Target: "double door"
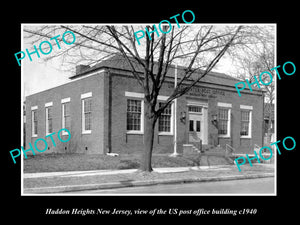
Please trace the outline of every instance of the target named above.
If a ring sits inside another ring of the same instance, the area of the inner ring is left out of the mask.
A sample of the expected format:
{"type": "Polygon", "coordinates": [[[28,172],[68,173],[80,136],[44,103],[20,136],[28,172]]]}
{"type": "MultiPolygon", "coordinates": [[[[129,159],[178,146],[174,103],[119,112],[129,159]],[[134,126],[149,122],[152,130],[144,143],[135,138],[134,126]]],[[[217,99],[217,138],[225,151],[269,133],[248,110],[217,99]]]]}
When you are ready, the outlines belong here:
{"type": "Polygon", "coordinates": [[[199,143],[201,139],[202,143],[203,144],[207,144],[207,107],[197,105],[199,106],[188,106],[189,116],[188,114],[189,121],[188,128],[189,138],[189,142],[192,143],[194,142],[199,143]]]}

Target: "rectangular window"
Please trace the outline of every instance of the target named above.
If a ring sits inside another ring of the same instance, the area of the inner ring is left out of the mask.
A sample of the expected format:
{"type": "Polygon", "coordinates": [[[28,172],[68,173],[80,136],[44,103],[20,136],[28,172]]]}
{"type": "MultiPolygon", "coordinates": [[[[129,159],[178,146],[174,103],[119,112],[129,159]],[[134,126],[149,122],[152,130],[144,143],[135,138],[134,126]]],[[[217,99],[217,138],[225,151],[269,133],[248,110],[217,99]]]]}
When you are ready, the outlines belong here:
{"type": "Polygon", "coordinates": [[[188,111],[190,112],[201,113],[202,111],[202,107],[200,106],[188,106],[188,111]]]}
{"type": "Polygon", "coordinates": [[[142,133],[142,100],[139,100],[127,99],[127,131],[141,131],[142,133]]]}
{"type": "Polygon", "coordinates": [[[242,110],[241,113],[241,130],[240,132],[241,136],[250,136],[250,111],[248,111],[242,110]]]}
{"type": "Polygon", "coordinates": [[[46,135],[51,133],[53,132],[52,123],[52,107],[46,107],[46,135]]]}
{"type": "Polygon", "coordinates": [[[201,130],[201,122],[200,121],[196,121],[196,132],[200,132],[201,130]]]}
{"type": "MultiPolygon", "coordinates": [[[[62,104],[62,128],[65,128],[69,130],[70,131],[71,124],[70,107],[70,102],[66,102],[62,104]]],[[[68,134],[67,132],[63,132],[63,134],[68,134]]]]}
{"type": "Polygon", "coordinates": [[[85,133],[91,133],[92,119],[92,98],[84,98],[86,99],[82,99],[82,130],[83,128],[82,132],[85,133]]]}
{"type": "MultiPolygon", "coordinates": [[[[164,110],[161,114],[159,118],[159,122],[158,131],[161,132],[172,133],[171,126],[172,108],[172,104],[169,104],[164,110]]],[[[165,103],[159,103],[159,107],[163,107],[165,103]]]]}
{"type": "Polygon", "coordinates": [[[37,110],[32,110],[32,137],[36,137],[38,133],[37,132],[38,123],[37,116],[37,110]]]}
{"type": "Polygon", "coordinates": [[[192,131],[194,131],[194,121],[193,120],[189,120],[189,129],[190,133],[192,131]]]}
{"type": "Polygon", "coordinates": [[[219,116],[218,127],[218,134],[221,135],[228,135],[229,137],[229,111],[230,113],[229,109],[225,108],[219,108],[219,114],[218,118],[219,116]]]}

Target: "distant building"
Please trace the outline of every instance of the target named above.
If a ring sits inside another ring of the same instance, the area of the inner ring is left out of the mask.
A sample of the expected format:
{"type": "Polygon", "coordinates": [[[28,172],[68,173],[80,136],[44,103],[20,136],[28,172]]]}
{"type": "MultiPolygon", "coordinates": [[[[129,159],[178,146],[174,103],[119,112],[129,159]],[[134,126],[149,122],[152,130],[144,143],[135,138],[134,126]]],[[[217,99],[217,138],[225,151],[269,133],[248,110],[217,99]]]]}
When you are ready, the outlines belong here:
{"type": "Polygon", "coordinates": [[[22,114],[23,118],[23,138],[22,136],[23,140],[23,146],[26,146],[26,103],[24,100],[23,105],[23,116],[22,114]]]}
{"type": "MultiPolygon", "coordinates": [[[[50,133],[57,132],[62,128],[68,128],[73,136],[67,143],[57,142],[56,148],[53,146],[50,138],[48,138],[48,149],[45,153],[55,152],[60,153],[88,153],[104,154],[108,152],[123,153],[135,153],[143,150],[144,119],[144,95],[142,89],[132,75],[130,67],[122,57],[115,56],[92,67],[80,65],[76,66],[76,74],[70,77],[70,82],[26,97],[26,149],[30,148],[27,143],[34,143],[37,138],[43,138],[50,133]]],[[[209,147],[219,145],[224,148],[226,144],[235,148],[238,153],[252,153],[255,144],[263,147],[264,96],[262,91],[257,89],[250,92],[248,88],[242,91],[243,96],[239,97],[234,85],[238,80],[222,73],[211,72],[187,93],[178,99],[176,110],[173,104],[166,108],[157,123],[154,141],[154,153],[172,153],[174,146],[174,133],[178,133],[176,141],[178,152],[182,152],[184,144],[197,144],[201,138],[203,146],[209,147]],[[177,121],[173,120],[176,111],[177,121]],[[175,132],[175,122],[177,128],[175,132]]],[[[163,104],[173,90],[175,67],[170,65],[165,83],[158,97],[158,104],[163,104]]],[[[183,73],[184,67],[177,67],[178,78],[183,73]]],[[[142,69],[136,66],[136,70],[142,73],[142,69]]],[[[44,150],[44,145],[39,148],[44,150]]],[[[37,143],[43,145],[42,141],[37,143]]]]}
{"type": "Polygon", "coordinates": [[[264,108],[264,133],[267,134],[268,132],[269,125],[269,121],[271,122],[270,133],[274,134],[274,120],[275,116],[274,111],[274,104],[265,103],[264,108]],[[271,120],[270,118],[271,116],[271,120]]]}

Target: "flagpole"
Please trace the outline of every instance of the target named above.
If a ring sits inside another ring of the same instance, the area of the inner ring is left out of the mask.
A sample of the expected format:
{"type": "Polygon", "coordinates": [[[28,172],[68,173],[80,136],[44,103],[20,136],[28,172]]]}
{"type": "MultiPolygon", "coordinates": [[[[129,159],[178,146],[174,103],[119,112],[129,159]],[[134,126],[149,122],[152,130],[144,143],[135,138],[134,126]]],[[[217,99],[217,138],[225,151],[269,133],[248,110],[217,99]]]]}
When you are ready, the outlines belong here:
{"type": "MultiPolygon", "coordinates": [[[[174,142],[173,140],[174,146],[174,150],[172,154],[169,156],[175,157],[179,155],[177,152],[177,98],[175,98],[174,101],[174,118],[173,122],[174,132],[174,142]]],[[[174,91],[177,86],[177,64],[175,64],[174,82],[174,91]]]]}

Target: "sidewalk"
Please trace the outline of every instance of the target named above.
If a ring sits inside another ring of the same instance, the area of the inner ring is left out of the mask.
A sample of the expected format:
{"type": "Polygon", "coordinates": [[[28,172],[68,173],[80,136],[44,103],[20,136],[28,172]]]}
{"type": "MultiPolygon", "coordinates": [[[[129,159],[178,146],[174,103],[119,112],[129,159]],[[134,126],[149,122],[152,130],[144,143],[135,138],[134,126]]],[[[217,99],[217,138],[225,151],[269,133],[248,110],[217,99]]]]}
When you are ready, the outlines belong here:
{"type": "Polygon", "coordinates": [[[152,173],[145,173],[135,169],[113,170],[74,171],[66,172],[33,173],[24,173],[23,176],[24,194],[39,194],[62,193],[70,191],[101,189],[107,189],[125,187],[142,186],[160,184],[170,184],[188,182],[196,182],[219,181],[238,179],[246,179],[268,177],[273,177],[274,173],[273,164],[257,164],[252,167],[248,166],[243,167],[244,171],[240,172],[237,170],[236,166],[219,166],[183,167],[154,168],[152,173]]]}
{"type": "MultiPolygon", "coordinates": [[[[23,174],[23,178],[32,178],[53,177],[58,177],[56,176],[63,177],[73,177],[78,176],[76,177],[84,176],[105,175],[124,174],[137,172],[139,170],[137,169],[123,169],[121,170],[98,170],[84,171],[56,172],[52,172],[32,173],[25,173],[23,174]]],[[[212,167],[206,166],[202,166],[200,167],[174,167],[158,168],[154,168],[153,171],[159,173],[166,173],[183,172],[193,170],[205,170],[209,169],[213,170],[222,168],[223,169],[229,169],[224,167],[226,166],[210,166],[212,167]]]]}

